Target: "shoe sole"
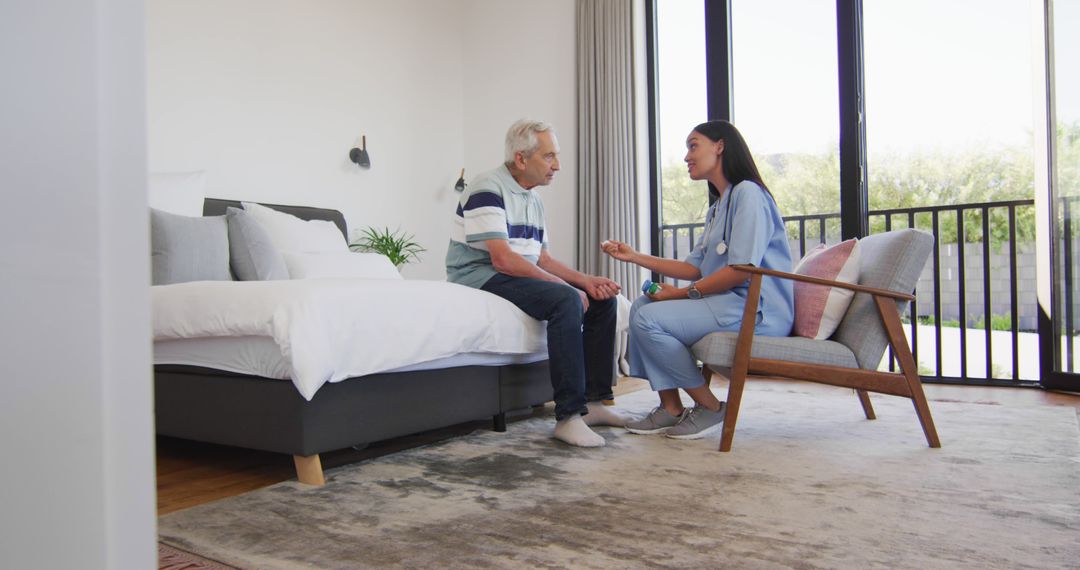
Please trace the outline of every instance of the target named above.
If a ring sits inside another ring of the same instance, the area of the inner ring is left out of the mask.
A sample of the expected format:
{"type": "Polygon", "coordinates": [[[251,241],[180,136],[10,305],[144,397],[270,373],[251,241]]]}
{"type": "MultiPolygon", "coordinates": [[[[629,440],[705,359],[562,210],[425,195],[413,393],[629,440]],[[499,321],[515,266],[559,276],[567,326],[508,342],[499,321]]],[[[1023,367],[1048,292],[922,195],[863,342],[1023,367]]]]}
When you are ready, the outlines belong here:
{"type": "Polygon", "coordinates": [[[674,439],[687,440],[695,440],[704,438],[722,429],[723,425],[723,421],[703,430],[689,434],[677,434],[665,433],[666,437],[674,439]]]}
{"type": "Polygon", "coordinates": [[[653,435],[664,434],[668,431],[674,426],[652,429],[651,430],[647,429],[633,428],[624,426],[626,430],[633,434],[644,435],[653,435]]]}

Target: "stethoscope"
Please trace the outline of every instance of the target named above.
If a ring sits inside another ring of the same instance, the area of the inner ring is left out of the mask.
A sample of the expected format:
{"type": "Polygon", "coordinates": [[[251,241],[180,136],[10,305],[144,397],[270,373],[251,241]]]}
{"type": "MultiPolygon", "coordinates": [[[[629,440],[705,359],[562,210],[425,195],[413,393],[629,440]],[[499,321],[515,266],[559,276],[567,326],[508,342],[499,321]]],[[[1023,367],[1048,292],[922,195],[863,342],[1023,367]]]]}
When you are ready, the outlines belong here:
{"type": "MultiPolygon", "coordinates": [[[[724,255],[728,248],[726,242],[729,236],[730,228],[730,218],[731,204],[733,200],[730,194],[735,188],[730,188],[727,192],[727,198],[723,229],[720,241],[715,248],[717,255],[724,255]]],[[[713,224],[716,220],[718,213],[718,204],[714,203],[712,215],[705,227],[701,247],[704,252],[713,224]]]]}

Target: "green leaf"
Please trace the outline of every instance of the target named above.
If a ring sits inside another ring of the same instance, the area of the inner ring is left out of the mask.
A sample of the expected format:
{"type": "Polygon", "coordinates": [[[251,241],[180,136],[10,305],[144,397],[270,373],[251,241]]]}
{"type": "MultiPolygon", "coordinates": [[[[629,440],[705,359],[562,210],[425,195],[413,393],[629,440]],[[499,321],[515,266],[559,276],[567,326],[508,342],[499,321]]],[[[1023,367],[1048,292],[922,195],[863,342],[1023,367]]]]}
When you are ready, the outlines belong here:
{"type": "Polygon", "coordinates": [[[359,240],[349,244],[350,250],[379,253],[389,258],[394,265],[398,267],[413,261],[419,261],[419,254],[427,250],[414,241],[414,235],[402,232],[400,228],[392,231],[388,227],[380,228],[370,226],[361,230],[359,240]]]}

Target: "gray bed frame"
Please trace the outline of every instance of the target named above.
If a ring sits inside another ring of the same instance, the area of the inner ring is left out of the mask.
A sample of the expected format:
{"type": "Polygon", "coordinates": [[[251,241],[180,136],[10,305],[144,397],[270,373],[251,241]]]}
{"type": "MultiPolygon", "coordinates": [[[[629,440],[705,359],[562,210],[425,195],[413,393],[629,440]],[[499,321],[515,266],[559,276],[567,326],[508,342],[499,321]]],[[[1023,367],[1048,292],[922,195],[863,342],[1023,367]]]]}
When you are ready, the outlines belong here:
{"type": "MultiPolygon", "coordinates": [[[[305,401],[291,382],[191,366],[155,365],[156,431],[161,435],[294,455],[299,481],[320,486],[324,481],[319,453],[491,417],[496,431],[506,431],[506,412],[538,406],[553,399],[547,360],[526,365],[466,366],[428,370],[375,374],[323,385],[311,401],[305,401]]],[[[307,219],[332,220],[348,238],[344,216],[336,210],[266,204],[263,205],[307,219]]],[[[223,215],[228,206],[241,207],[238,201],[206,198],[203,215],[223,215]]]]}

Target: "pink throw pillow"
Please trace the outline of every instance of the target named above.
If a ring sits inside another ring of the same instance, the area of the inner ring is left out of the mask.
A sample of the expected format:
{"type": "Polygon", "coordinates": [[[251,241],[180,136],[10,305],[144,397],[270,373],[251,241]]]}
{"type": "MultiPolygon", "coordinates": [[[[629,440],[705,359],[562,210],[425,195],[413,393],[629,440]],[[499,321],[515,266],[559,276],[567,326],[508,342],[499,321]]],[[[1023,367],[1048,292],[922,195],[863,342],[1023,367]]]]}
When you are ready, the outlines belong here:
{"type": "MultiPolygon", "coordinates": [[[[854,291],[846,289],[795,281],[794,286],[794,300],[795,314],[792,334],[817,340],[828,339],[840,324],[854,296],[854,291]]],[[[827,248],[823,243],[807,253],[795,269],[795,273],[808,276],[848,283],[858,283],[860,265],[858,240],[852,239],[827,248]]]]}

